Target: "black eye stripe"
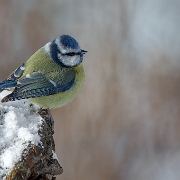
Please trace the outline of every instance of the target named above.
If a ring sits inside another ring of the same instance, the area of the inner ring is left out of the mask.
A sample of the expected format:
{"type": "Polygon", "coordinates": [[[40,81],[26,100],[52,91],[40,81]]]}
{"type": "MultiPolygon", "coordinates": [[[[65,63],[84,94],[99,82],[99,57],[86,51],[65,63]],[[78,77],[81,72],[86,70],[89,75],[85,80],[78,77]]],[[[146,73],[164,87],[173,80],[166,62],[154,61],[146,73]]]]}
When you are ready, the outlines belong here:
{"type": "Polygon", "coordinates": [[[78,53],[72,52],[63,54],[64,55],[72,56],[79,55],[82,53],[80,52],[76,52],[78,53]]]}
{"type": "Polygon", "coordinates": [[[67,55],[72,56],[77,55],[73,52],[69,53],[67,53],[67,55]]]}

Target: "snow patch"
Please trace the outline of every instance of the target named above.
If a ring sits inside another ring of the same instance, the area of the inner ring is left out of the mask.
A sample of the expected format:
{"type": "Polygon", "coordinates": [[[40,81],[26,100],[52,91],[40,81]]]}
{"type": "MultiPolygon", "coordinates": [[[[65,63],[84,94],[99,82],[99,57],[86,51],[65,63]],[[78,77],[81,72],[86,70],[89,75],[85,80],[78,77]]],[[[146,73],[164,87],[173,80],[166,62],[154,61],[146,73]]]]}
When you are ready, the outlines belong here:
{"type": "MultiPolygon", "coordinates": [[[[33,105],[27,100],[21,100],[13,102],[0,103],[0,179],[3,179],[4,176],[10,172],[16,163],[20,161],[23,153],[23,150],[26,149],[29,143],[30,142],[35,145],[41,144],[40,137],[41,136],[37,133],[39,129],[42,124],[43,120],[36,112],[38,111],[38,107],[37,107],[33,105]]],[[[11,92],[9,91],[4,90],[4,91],[0,93],[0,100],[11,92]]]]}

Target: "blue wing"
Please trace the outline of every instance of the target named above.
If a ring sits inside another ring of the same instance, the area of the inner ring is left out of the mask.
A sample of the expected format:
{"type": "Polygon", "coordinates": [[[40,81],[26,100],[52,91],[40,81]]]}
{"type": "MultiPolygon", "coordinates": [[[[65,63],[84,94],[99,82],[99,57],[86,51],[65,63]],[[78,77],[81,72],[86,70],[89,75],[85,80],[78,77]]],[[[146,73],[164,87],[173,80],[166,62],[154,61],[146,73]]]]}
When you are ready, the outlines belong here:
{"type": "Polygon", "coordinates": [[[19,100],[22,99],[33,98],[37,97],[50,95],[65,91],[71,88],[74,82],[75,78],[75,73],[72,77],[69,82],[68,82],[64,84],[59,84],[56,82],[52,80],[47,78],[40,72],[35,72],[30,74],[29,74],[22,78],[18,80],[17,84],[15,87],[14,91],[3,99],[2,98],[2,102],[19,100]]]}
{"type": "Polygon", "coordinates": [[[17,83],[17,81],[11,80],[6,80],[2,82],[0,82],[0,91],[2,88],[2,90],[6,88],[15,87],[17,83]]]}

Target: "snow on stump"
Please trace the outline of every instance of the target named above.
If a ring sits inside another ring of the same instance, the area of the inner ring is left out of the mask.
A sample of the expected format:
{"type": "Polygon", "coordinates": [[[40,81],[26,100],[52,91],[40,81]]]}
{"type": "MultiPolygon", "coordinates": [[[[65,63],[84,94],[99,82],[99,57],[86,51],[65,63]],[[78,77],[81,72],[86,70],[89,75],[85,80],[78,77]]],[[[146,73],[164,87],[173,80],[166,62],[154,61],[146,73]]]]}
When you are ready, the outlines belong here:
{"type": "MultiPolygon", "coordinates": [[[[0,179],[5,180],[52,180],[57,179],[53,176],[56,175],[62,174],[63,170],[58,161],[57,157],[55,153],[55,146],[53,138],[54,129],[53,124],[53,120],[49,110],[42,110],[37,107],[33,105],[27,100],[21,100],[13,102],[0,103],[0,179]]],[[[0,99],[1,99],[10,92],[4,91],[0,93],[0,99]]]]}

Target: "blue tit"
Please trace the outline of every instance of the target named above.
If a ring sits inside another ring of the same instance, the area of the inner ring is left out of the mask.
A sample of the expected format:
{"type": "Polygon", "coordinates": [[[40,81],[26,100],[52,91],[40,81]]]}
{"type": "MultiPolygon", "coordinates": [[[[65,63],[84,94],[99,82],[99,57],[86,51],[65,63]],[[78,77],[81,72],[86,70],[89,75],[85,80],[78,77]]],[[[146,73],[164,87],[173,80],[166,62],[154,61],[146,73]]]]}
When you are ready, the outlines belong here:
{"type": "Polygon", "coordinates": [[[83,59],[83,56],[87,51],[81,49],[78,43],[75,39],[68,35],[61,35],[52,41],[48,43],[37,51],[23,64],[18,68],[4,81],[0,83],[0,90],[7,89],[12,90],[12,93],[3,98],[1,102],[15,101],[17,100],[26,99],[44,109],[55,108],[60,107],[73,100],[81,88],[83,84],[85,78],[84,71],[82,63],[83,59]]]}

